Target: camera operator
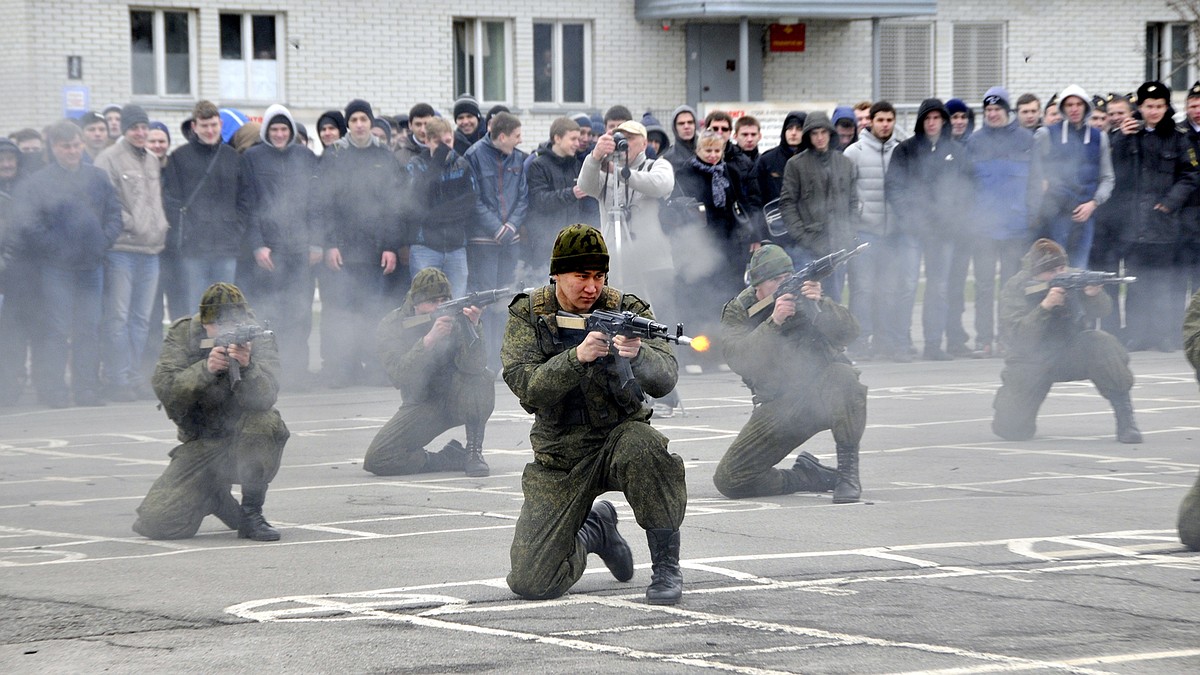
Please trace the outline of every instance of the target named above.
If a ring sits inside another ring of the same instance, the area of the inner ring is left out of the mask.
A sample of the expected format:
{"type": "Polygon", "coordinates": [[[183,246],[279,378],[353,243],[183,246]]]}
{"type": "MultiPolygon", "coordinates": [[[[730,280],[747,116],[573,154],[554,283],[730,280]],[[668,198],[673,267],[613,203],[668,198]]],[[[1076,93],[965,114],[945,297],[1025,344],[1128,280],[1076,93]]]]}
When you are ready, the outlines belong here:
{"type": "MultiPolygon", "coordinates": [[[[673,296],[671,289],[674,274],[669,244],[658,222],[659,199],[671,194],[674,184],[674,171],[669,161],[646,159],[647,131],[641,123],[630,120],[622,123],[611,133],[599,137],[593,150],[584,160],[577,184],[588,195],[600,201],[601,229],[613,255],[611,281],[625,290],[661,298],[673,296]],[[620,225],[621,238],[618,244],[614,231],[620,225]]],[[[669,318],[673,312],[660,312],[669,318]]]]}

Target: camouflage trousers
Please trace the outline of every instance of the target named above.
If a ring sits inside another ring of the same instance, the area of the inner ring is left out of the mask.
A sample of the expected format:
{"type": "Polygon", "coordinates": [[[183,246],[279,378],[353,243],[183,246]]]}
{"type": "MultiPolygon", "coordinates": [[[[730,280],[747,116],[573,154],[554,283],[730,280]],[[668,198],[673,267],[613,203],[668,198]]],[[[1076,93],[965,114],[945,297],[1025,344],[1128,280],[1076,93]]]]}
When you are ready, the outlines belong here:
{"type": "Polygon", "coordinates": [[[814,435],[826,429],[831,430],[837,446],[857,448],[864,432],[866,423],[866,386],[861,384],[854,369],[846,363],[832,363],[805,386],[796,388],[791,394],[756,405],[750,418],[719,463],[713,477],[714,484],[722,495],[732,499],[785,494],[784,470],[773,468],[790,453],[814,435]]]}
{"type": "Polygon", "coordinates": [[[1200,551],[1200,476],[1198,476],[1197,481],[1186,495],[1181,504],[1178,517],[1178,531],[1182,543],[1189,548],[1196,551],[1200,551]]]}
{"type": "Polygon", "coordinates": [[[1006,440],[1027,440],[1035,434],[1037,412],[1055,382],[1091,380],[1104,398],[1126,394],[1135,382],[1130,366],[1128,353],[1116,338],[1104,331],[1088,330],[1076,334],[1065,347],[1030,359],[1010,358],[1001,374],[1002,384],[994,401],[993,432],[1006,440]]]}
{"type": "Polygon", "coordinates": [[[155,482],[137,510],[138,517],[133,526],[135,532],[152,539],[179,539],[193,536],[206,516],[236,505],[230,493],[232,483],[264,486],[274,478],[280,466],[282,452],[289,433],[278,411],[273,409],[265,412],[243,413],[232,436],[217,438],[202,438],[186,442],[170,451],[171,460],[165,471],[155,482]]]}
{"type": "Polygon", "coordinates": [[[459,373],[454,374],[449,394],[445,398],[402,405],[394,415],[378,432],[367,449],[363,464],[364,470],[380,476],[403,475],[428,471],[429,454],[424,447],[439,435],[452,428],[464,425],[482,430],[495,406],[495,376],[485,369],[482,374],[466,375],[459,373]]]}
{"type": "Polygon", "coordinates": [[[678,455],[667,452],[667,438],[645,422],[629,420],[610,430],[601,447],[564,470],[549,468],[536,461],[526,465],[522,478],[524,500],[510,552],[512,568],[506,581],[513,592],[526,599],[547,599],[561,596],[580,578],[586,567],[587,552],[577,534],[588,515],[595,498],[611,489],[623,492],[633,511],[637,522],[644,529],[678,529],[684,517],[687,498],[683,461],[678,455]]]}

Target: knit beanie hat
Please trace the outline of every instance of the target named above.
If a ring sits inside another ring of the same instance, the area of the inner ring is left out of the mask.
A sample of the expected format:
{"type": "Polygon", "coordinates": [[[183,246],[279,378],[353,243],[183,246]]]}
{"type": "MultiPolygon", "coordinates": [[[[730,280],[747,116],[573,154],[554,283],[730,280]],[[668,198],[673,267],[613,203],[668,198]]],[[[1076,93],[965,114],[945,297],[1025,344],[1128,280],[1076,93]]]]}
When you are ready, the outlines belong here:
{"type": "Polygon", "coordinates": [[[202,324],[212,324],[243,320],[247,315],[247,310],[245,297],[237,286],[226,282],[217,282],[208,287],[202,296],[199,307],[199,316],[202,324]]]}
{"type": "Polygon", "coordinates": [[[149,119],[145,110],[140,106],[131,103],[120,109],[121,121],[120,126],[123,134],[137,124],[141,123],[149,125],[149,119]]]}
{"type": "Polygon", "coordinates": [[[445,274],[439,268],[429,267],[419,271],[412,280],[408,297],[411,304],[415,306],[422,303],[450,297],[452,293],[450,284],[445,274]]]}
{"type": "Polygon", "coordinates": [[[993,86],[986,91],[983,100],[983,104],[985,107],[989,105],[999,105],[1006,111],[1011,111],[1010,96],[1008,92],[1004,87],[998,86],[993,86]]]}
{"type": "Polygon", "coordinates": [[[751,286],[757,286],[762,283],[785,273],[794,273],[793,261],[782,247],[774,244],[763,244],[751,257],[745,276],[746,282],[751,286]]]}
{"type": "Polygon", "coordinates": [[[347,130],[345,117],[341,111],[335,110],[330,110],[323,113],[317,120],[317,129],[319,134],[320,129],[328,123],[334,125],[339,131],[339,136],[344,136],[347,130]]]}
{"type": "Polygon", "coordinates": [[[366,114],[370,121],[374,122],[374,115],[370,103],[361,99],[354,99],[345,107],[345,119],[348,122],[352,115],[357,112],[362,112],[366,114]]]}
{"type": "Polygon", "coordinates": [[[962,99],[956,98],[952,98],[946,101],[945,106],[950,115],[953,115],[959,113],[967,114],[969,109],[966,103],[962,99]]]}
{"type": "Polygon", "coordinates": [[[1027,256],[1032,274],[1036,275],[1055,270],[1068,264],[1068,260],[1065,250],[1053,240],[1045,238],[1040,238],[1034,242],[1027,256]]]}
{"type": "Polygon", "coordinates": [[[573,224],[562,229],[558,234],[553,245],[549,271],[550,275],[573,272],[592,271],[596,270],[607,272],[609,267],[609,254],[603,238],[599,230],[586,224],[573,224]]]}
{"type": "Polygon", "coordinates": [[[457,119],[459,115],[466,114],[471,114],[477,117],[482,117],[478,101],[472,96],[468,94],[464,94],[455,101],[453,107],[453,118],[457,119]]]}

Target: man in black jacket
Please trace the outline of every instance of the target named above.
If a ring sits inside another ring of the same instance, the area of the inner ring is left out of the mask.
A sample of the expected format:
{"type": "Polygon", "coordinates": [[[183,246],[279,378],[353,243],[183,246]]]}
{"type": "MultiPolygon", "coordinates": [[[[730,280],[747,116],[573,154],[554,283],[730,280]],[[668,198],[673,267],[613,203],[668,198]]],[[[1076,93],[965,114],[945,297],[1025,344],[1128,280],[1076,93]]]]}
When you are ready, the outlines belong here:
{"type": "Polygon", "coordinates": [[[1197,152],[1171,122],[1170,90],[1160,82],[1146,82],[1138,90],[1138,107],[1145,125],[1132,118],[1124,121],[1113,143],[1113,163],[1116,180],[1113,198],[1125,209],[1120,241],[1126,246],[1127,272],[1138,278],[1138,283],[1128,286],[1126,302],[1127,329],[1126,346],[1132,351],[1155,349],[1168,352],[1179,348],[1179,315],[1187,300],[1172,281],[1174,257],[1180,236],[1179,212],[1200,182],[1197,152]]]}
{"type": "Polygon", "coordinates": [[[310,206],[320,214],[325,241],[325,265],[332,272],[322,279],[323,321],[330,321],[340,328],[329,335],[336,343],[328,353],[335,356],[332,363],[326,362],[328,385],[338,388],[364,382],[369,374],[380,375],[372,337],[374,328],[385,313],[396,306],[407,289],[408,275],[398,269],[403,237],[401,214],[397,198],[400,186],[401,168],[394,155],[371,134],[373,113],[369,102],[357,98],[347,105],[346,112],[349,133],[326,151],[319,162],[317,185],[310,206]]]}
{"type": "Polygon", "coordinates": [[[162,175],[164,209],[170,225],[166,247],[176,253],[183,286],[182,296],[196,299],[212,284],[218,282],[234,283],[237,259],[241,248],[248,209],[246,178],[241,158],[233,148],[221,142],[221,119],[217,108],[211,101],[200,101],[193,109],[194,140],[172,152],[162,175]]]}
{"type": "Polygon", "coordinates": [[[423,268],[437,268],[445,274],[454,297],[461,297],[466,293],[468,274],[466,238],[468,224],[473,222],[478,194],[478,185],[469,164],[454,148],[455,136],[448,122],[438,117],[426,122],[424,132],[429,153],[415,156],[406,167],[410,208],[406,211],[405,241],[410,251],[410,266],[414,280],[423,268]]]}
{"type": "Polygon", "coordinates": [[[306,378],[309,359],[308,339],[311,331],[314,278],[312,268],[322,258],[320,224],[310,217],[307,202],[313,186],[317,163],[316,156],[296,141],[295,122],[287,108],[276,103],[267,109],[260,133],[263,142],[248,149],[244,155],[249,185],[250,201],[248,242],[254,256],[253,287],[259,296],[256,300],[264,318],[275,331],[280,354],[281,376],[285,386],[300,383],[306,378]]]}
{"type": "Polygon", "coordinates": [[[537,271],[536,278],[539,283],[548,276],[550,254],[556,234],[566,225],[586,220],[582,207],[587,194],[576,184],[583,163],[576,155],[579,139],[579,125],[568,117],[559,117],[551,125],[549,151],[538,155],[529,165],[526,176],[530,208],[522,241],[525,248],[525,262],[537,271]]]}

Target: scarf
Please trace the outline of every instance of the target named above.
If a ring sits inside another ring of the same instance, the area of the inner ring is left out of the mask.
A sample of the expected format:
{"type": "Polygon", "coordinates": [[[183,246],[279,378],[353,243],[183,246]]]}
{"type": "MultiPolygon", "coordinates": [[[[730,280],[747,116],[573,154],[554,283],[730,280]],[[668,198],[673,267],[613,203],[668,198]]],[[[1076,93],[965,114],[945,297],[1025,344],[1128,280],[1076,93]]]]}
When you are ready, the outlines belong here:
{"type": "Polygon", "coordinates": [[[724,208],[726,201],[726,192],[730,186],[730,181],[725,175],[726,162],[722,161],[714,165],[707,164],[694,155],[690,160],[690,164],[695,168],[711,177],[711,194],[714,207],[724,208]]]}

